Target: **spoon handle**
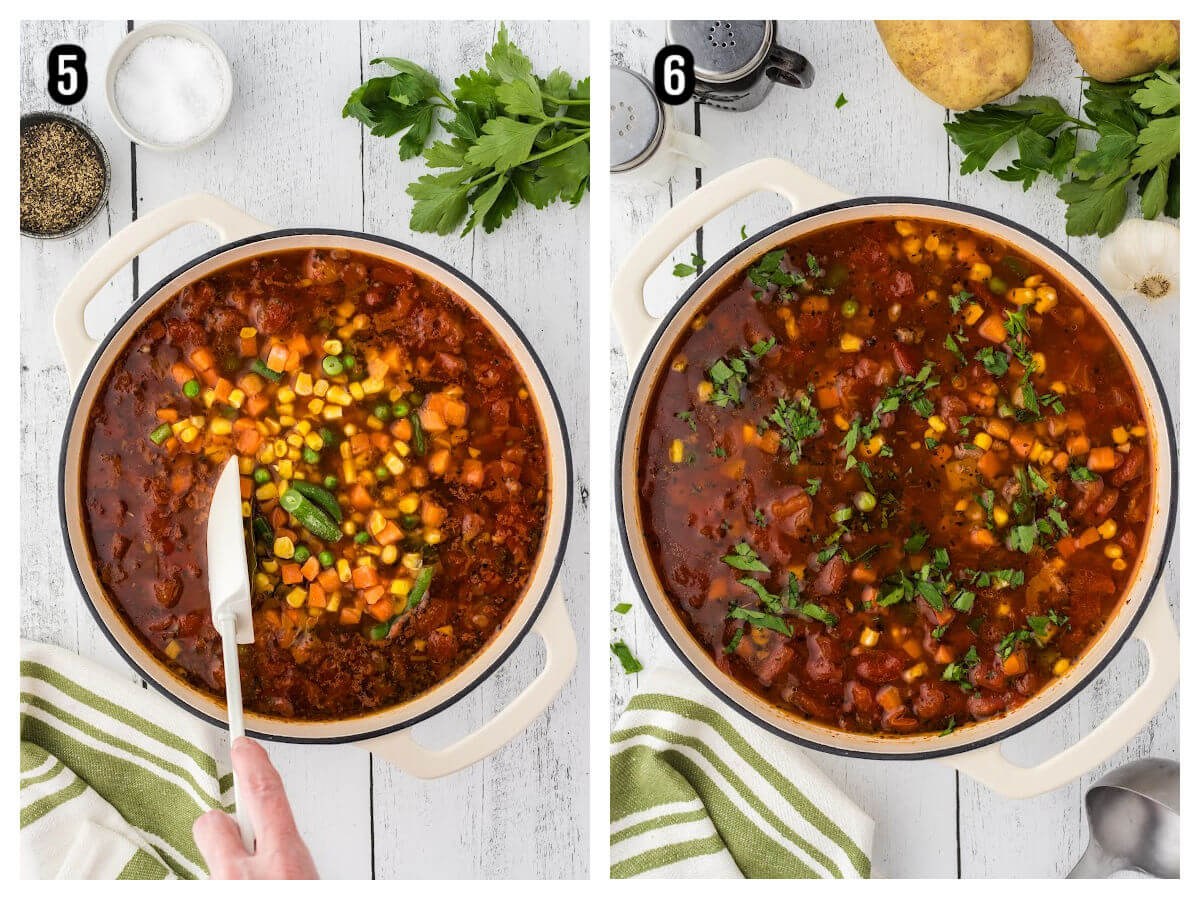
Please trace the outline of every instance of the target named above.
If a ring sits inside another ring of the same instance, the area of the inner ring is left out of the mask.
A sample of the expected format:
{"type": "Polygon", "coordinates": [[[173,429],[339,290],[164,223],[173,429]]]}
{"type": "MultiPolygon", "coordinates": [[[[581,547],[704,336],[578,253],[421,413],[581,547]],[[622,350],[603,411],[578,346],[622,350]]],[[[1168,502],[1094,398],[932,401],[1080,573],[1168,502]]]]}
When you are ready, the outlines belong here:
{"type": "Polygon", "coordinates": [[[1066,878],[1071,879],[1089,879],[1106,878],[1125,867],[1125,862],[1107,853],[1094,838],[1089,841],[1088,846],[1074,867],[1067,873],[1066,878]]]}
{"type": "MultiPolygon", "coordinates": [[[[235,630],[235,618],[231,610],[223,610],[218,616],[215,624],[222,638],[230,737],[231,744],[239,737],[244,736],[243,706],[240,679],[240,670],[235,630]]],[[[243,805],[239,780],[235,772],[233,781],[235,810],[235,816],[246,852],[253,853],[255,848],[254,830],[248,813],[243,805]]]]}

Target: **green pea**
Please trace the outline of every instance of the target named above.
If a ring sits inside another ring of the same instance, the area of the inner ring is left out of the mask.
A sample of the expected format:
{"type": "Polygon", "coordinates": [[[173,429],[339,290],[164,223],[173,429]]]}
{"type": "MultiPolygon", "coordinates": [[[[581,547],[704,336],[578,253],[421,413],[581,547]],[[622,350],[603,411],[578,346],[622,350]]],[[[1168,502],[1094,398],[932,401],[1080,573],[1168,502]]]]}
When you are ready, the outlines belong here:
{"type": "Polygon", "coordinates": [[[324,478],[324,485],[327,489],[332,490],[337,488],[339,484],[338,479],[333,475],[329,475],[324,478]]]}
{"type": "Polygon", "coordinates": [[[265,484],[271,480],[270,472],[266,468],[258,467],[254,470],[253,475],[254,481],[258,484],[265,484]]]}
{"type": "Polygon", "coordinates": [[[385,466],[380,466],[376,468],[375,473],[376,477],[381,480],[384,480],[388,478],[390,474],[389,470],[385,466]]]}
{"type": "Polygon", "coordinates": [[[368,542],[370,537],[367,531],[358,531],[354,537],[354,542],[357,544],[364,544],[368,542]]]}
{"type": "Polygon", "coordinates": [[[320,456],[318,452],[307,446],[305,446],[302,452],[302,457],[304,461],[312,465],[317,465],[320,461],[320,456]]]}
{"type": "Polygon", "coordinates": [[[342,360],[335,356],[327,355],[322,360],[322,367],[325,373],[331,376],[336,376],[342,374],[343,370],[343,365],[342,360]]]}
{"type": "Polygon", "coordinates": [[[404,401],[398,401],[392,405],[392,414],[398,418],[402,418],[408,415],[410,409],[409,404],[404,401]]]}
{"type": "Polygon", "coordinates": [[[304,563],[311,555],[311,551],[305,546],[302,545],[295,548],[293,556],[293,560],[298,563],[304,563]]]}
{"type": "Polygon", "coordinates": [[[857,509],[862,512],[870,512],[875,508],[877,502],[875,496],[869,492],[865,491],[858,491],[854,497],[854,504],[857,509]]]}
{"type": "Polygon", "coordinates": [[[420,524],[420,520],[418,516],[409,514],[411,515],[405,515],[402,520],[402,524],[405,529],[411,530],[416,528],[420,524]]]}
{"type": "Polygon", "coordinates": [[[344,364],[345,369],[351,370],[356,367],[356,360],[354,356],[350,354],[347,354],[342,357],[342,361],[344,364]]]}
{"type": "Polygon", "coordinates": [[[390,419],[392,414],[391,409],[387,404],[380,404],[374,408],[373,412],[374,416],[384,422],[386,422],[390,419]]]}
{"type": "Polygon", "coordinates": [[[189,398],[196,398],[200,393],[200,383],[195,379],[189,379],[183,386],[183,393],[189,398]]]}
{"type": "Polygon", "coordinates": [[[334,433],[328,428],[321,428],[319,432],[323,445],[327,448],[333,445],[335,441],[334,433]]]}
{"type": "Polygon", "coordinates": [[[999,295],[1004,295],[1008,288],[1006,282],[995,276],[993,276],[989,279],[988,284],[989,290],[993,293],[999,295]]]}
{"type": "Polygon", "coordinates": [[[846,299],[841,306],[841,314],[844,318],[851,319],[855,317],[859,310],[859,304],[857,300],[853,299],[846,299]]]}
{"type": "Polygon", "coordinates": [[[328,568],[333,566],[335,562],[335,557],[330,551],[322,551],[318,556],[319,563],[324,568],[328,568]]]}

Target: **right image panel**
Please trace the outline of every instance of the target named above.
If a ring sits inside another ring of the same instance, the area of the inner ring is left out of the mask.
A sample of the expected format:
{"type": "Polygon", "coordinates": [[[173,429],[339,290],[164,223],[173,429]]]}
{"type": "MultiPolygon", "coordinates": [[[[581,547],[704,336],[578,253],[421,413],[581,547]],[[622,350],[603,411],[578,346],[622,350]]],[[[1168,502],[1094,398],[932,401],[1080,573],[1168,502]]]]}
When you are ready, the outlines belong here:
{"type": "Polygon", "coordinates": [[[611,25],[612,418],[615,484],[611,597],[611,877],[1089,877],[1179,877],[1178,405],[1179,401],[1179,22],[1169,21],[771,21],[618,21],[611,25]]]}

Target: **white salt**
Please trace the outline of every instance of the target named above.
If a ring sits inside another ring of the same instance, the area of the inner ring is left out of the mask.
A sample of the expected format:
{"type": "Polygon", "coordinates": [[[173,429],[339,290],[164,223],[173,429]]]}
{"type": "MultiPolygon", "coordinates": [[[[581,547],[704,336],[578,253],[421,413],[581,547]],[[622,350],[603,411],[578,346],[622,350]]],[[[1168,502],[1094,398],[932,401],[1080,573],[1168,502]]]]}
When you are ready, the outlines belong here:
{"type": "Polygon", "coordinates": [[[205,132],[220,116],[226,88],[222,71],[215,56],[208,47],[191,39],[173,36],[152,36],[143,40],[132,49],[118,70],[114,82],[115,102],[128,125],[146,140],[160,144],[183,144],[205,132]]]}

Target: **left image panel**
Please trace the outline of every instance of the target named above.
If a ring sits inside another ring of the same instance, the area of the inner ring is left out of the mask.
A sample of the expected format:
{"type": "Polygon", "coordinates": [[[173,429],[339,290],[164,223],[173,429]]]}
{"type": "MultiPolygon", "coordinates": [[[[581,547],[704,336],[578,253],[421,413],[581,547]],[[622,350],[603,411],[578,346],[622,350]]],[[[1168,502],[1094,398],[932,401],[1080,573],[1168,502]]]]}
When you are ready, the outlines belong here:
{"type": "Polygon", "coordinates": [[[588,877],[587,382],[576,370],[588,355],[589,31],[586,22],[238,22],[26,21],[21,28],[20,218],[21,238],[21,856],[23,878],[579,878],[588,877]]]}

